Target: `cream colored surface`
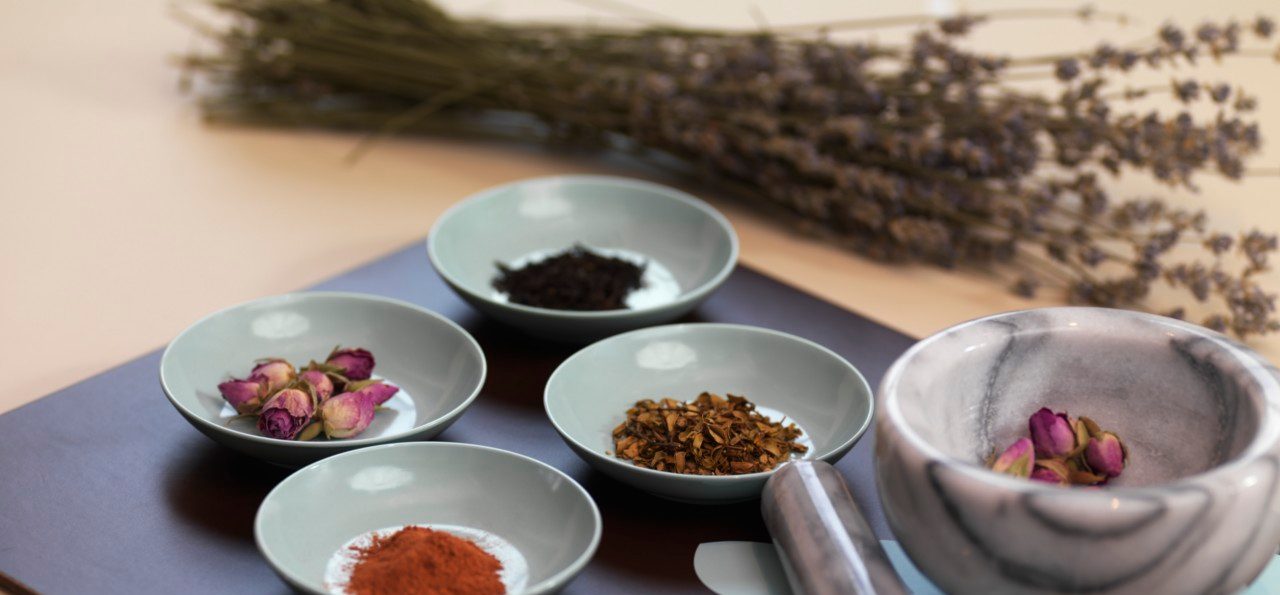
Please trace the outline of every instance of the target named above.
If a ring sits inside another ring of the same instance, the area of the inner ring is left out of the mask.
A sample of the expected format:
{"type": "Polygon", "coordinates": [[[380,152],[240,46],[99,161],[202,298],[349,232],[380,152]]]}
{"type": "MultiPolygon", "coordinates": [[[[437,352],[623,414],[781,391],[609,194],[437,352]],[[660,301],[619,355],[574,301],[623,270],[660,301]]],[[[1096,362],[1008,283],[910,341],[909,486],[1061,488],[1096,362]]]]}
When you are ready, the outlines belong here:
{"type": "MultiPolygon", "coordinates": [[[[43,0],[0,3],[0,295],[0,411],[5,411],[160,346],[197,317],[235,302],[303,287],[422,238],[434,218],[451,203],[483,187],[527,176],[568,172],[595,172],[663,178],[609,159],[551,154],[530,148],[423,139],[385,141],[353,167],[342,160],[358,138],[330,133],[209,128],[201,123],[191,97],[181,94],[171,57],[195,45],[195,37],[172,19],[166,1],[43,0]]],[[[886,267],[795,236],[733,203],[731,194],[690,186],[728,214],[740,233],[744,263],[914,335],[922,335],[967,318],[1035,304],[1012,297],[992,280],[917,267],[886,267]]],[[[1130,27],[1057,21],[994,24],[979,35],[979,45],[1026,55],[1066,49],[1106,37],[1121,42],[1142,39],[1167,16],[1188,24],[1205,15],[1249,17],[1272,3],[1261,0],[1210,3],[1145,0],[1121,7],[1140,20],[1130,27]]],[[[948,1],[884,3],[748,1],[689,3],[665,0],[639,4],[688,24],[755,28],[751,5],[772,26],[880,14],[949,9],[948,1]]],[[[1269,177],[1238,186],[1210,180],[1199,199],[1223,227],[1254,225],[1280,230],[1280,182],[1269,177]]],[[[1256,58],[1198,71],[1204,79],[1244,81],[1262,99],[1265,137],[1280,140],[1280,66],[1256,58]]],[[[607,13],[562,0],[448,3],[461,12],[511,17],[613,20],[607,13]]],[[[1280,155],[1273,147],[1254,165],[1275,167],[1280,155]]],[[[1150,181],[1125,182],[1128,191],[1154,191],[1150,181]]],[[[1272,358],[1280,356],[1280,340],[1259,344],[1272,358]]],[[[1009,6],[1013,3],[973,2],[971,8],[1009,6]]]]}

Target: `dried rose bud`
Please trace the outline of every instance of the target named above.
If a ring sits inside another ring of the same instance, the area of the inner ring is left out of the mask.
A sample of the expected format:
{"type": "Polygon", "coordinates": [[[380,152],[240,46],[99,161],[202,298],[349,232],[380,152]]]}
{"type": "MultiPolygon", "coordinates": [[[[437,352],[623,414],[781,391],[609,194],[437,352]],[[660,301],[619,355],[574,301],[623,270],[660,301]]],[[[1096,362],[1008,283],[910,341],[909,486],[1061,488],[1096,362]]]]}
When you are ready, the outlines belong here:
{"type": "Polygon", "coordinates": [[[1081,486],[1091,486],[1103,483],[1107,478],[1103,476],[1097,475],[1088,470],[1086,466],[1074,458],[1068,462],[1069,475],[1068,477],[1071,484],[1081,486]]]}
{"type": "Polygon", "coordinates": [[[333,351],[326,360],[326,364],[333,366],[341,370],[342,375],[351,380],[365,380],[371,376],[375,363],[373,355],[367,350],[360,348],[338,348],[333,351]]]}
{"type": "Polygon", "coordinates": [[[369,426],[373,419],[376,406],[371,395],[356,392],[347,392],[332,397],[321,405],[320,411],[324,432],[328,438],[347,438],[361,433],[369,426]]]}
{"type": "Polygon", "coordinates": [[[322,422],[318,421],[314,421],[309,424],[296,436],[296,440],[301,441],[309,441],[314,439],[319,435],[322,430],[322,422]]]}
{"type": "Polygon", "coordinates": [[[299,434],[311,419],[315,411],[315,403],[312,396],[301,390],[295,389],[284,389],[272,396],[263,406],[258,419],[258,430],[268,437],[290,440],[299,434]]]}
{"type": "Polygon", "coordinates": [[[1102,431],[1099,425],[1092,419],[1086,416],[1080,416],[1079,420],[1084,426],[1089,437],[1095,437],[1100,435],[1102,431]]]}
{"type": "Polygon", "coordinates": [[[1075,438],[1075,447],[1067,456],[1068,459],[1073,459],[1080,455],[1084,450],[1091,436],[1084,418],[1071,420],[1071,425],[1075,438]]]}
{"type": "Polygon", "coordinates": [[[1035,463],[1034,447],[1031,440],[1027,438],[1022,438],[1016,441],[993,462],[991,469],[997,472],[1024,478],[1028,478],[1035,463]]]}
{"type": "Polygon", "coordinates": [[[283,359],[274,358],[262,362],[253,368],[248,379],[263,384],[265,393],[270,394],[284,387],[294,380],[296,376],[296,372],[292,364],[283,359]]]}
{"type": "Polygon", "coordinates": [[[265,390],[261,383],[248,380],[233,379],[219,384],[218,388],[223,398],[234,407],[239,414],[244,415],[255,413],[262,403],[265,390]]]}
{"type": "Polygon", "coordinates": [[[1054,458],[1068,456],[1076,447],[1076,434],[1066,414],[1062,413],[1055,413],[1047,408],[1042,408],[1031,416],[1028,423],[1036,455],[1043,458],[1054,458]]]}
{"type": "Polygon", "coordinates": [[[1085,460],[1093,473],[1108,478],[1118,477],[1124,469],[1126,456],[1125,449],[1119,438],[1113,433],[1103,431],[1099,436],[1091,438],[1085,450],[1085,460]]]}
{"type": "Polygon", "coordinates": [[[1070,472],[1066,464],[1062,460],[1056,459],[1035,460],[1035,467],[1031,473],[1030,479],[1046,483],[1064,486],[1070,485],[1068,484],[1070,472]]]}
{"type": "Polygon", "coordinates": [[[368,380],[351,383],[346,389],[347,392],[353,392],[362,394],[371,399],[375,406],[380,405],[388,400],[397,393],[400,389],[381,380],[368,380]]]}
{"type": "Polygon", "coordinates": [[[334,390],[334,386],[332,381],[327,374],[319,370],[309,370],[302,372],[298,378],[310,386],[318,402],[322,403],[332,395],[334,390]]]}

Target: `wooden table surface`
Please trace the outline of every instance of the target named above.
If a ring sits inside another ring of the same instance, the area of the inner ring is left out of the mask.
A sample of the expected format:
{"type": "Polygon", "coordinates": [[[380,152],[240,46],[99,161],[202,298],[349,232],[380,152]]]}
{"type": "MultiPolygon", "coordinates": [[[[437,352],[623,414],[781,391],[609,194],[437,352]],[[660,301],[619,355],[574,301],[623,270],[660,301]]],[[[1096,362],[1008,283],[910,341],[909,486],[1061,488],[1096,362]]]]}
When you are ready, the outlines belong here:
{"type": "MultiPolygon", "coordinates": [[[[0,392],[0,413],[156,348],[201,315],[240,301],[303,287],[423,237],[435,217],[450,204],[484,187],[528,176],[582,172],[639,176],[682,185],[616,158],[555,154],[527,147],[425,139],[394,139],[382,143],[354,166],[343,161],[358,137],[320,132],[214,128],[202,124],[192,98],[180,92],[173,56],[197,45],[196,36],[173,20],[170,0],[44,0],[0,3],[0,201],[0,366],[6,381],[0,392]]],[[[1028,303],[982,275],[880,265],[793,234],[739,205],[728,191],[684,185],[727,213],[742,238],[742,261],[776,278],[916,336],[995,311],[1055,303],[1049,296],[1028,303]]],[[[1143,39],[1167,18],[1189,25],[1205,15],[1251,17],[1274,3],[1263,0],[1214,2],[1141,0],[1122,4],[1138,21],[1132,25],[1043,21],[994,24],[980,33],[975,45],[1025,55],[1069,49],[1106,38],[1119,42],[1143,39]]],[[[882,14],[953,9],[950,0],[891,3],[740,1],[697,3],[662,0],[642,4],[685,24],[756,28],[751,7],[774,25],[882,14]]],[[[1239,185],[1206,178],[1201,196],[1174,199],[1203,205],[1225,229],[1251,225],[1280,230],[1280,180],[1265,177],[1239,185]]],[[[1244,81],[1261,102],[1264,138],[1280,139],[1280,66],[1262,59],[1245,59],[1196,72],[1204,80],[1244,81]]],[[[462,14],[614,21],[599,3],[546,0],[526,2],[446,2],[462,14]]],[[[1138,193],[1158,190],[1148,179],[1114,183],[1117,192],[1138,193]]],[[[1257,345],[1273,358],[1280,356],[1280,340],[1267,339],[1257,345]]],[[[1275,167],[1280,153],[1272,147],[1254,165],[1275,167]]],[[[1012,1],[965,3],[971,10],[1016,5],[1012,1]]],[[[1164,73],[1134,82],[1167,81],[1164,73]]],[[[874,35],[887,40],[902,32],[886,31],[874,35]]]]}

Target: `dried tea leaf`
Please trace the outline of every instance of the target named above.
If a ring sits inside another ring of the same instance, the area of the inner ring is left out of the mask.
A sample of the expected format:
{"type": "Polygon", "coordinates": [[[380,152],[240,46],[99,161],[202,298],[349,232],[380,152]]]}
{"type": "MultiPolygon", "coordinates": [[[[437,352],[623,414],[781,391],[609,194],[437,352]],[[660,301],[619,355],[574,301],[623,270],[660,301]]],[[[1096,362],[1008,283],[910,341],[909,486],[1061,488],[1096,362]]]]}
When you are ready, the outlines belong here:
{"type": "Polygon", "coordinates": [[[807,447],[796,442],[803,432],[794,424],[782,425],[757,412],[753,403],[743,397],[734,395],[721,396],[704,392],[691,402],[682,402],[669,398],[639,401],[626,412],[626,420],[613,429],[615,456],[655,470],[704,475],[732,475],[767,471],[795,455],[807,452],[807,447]]]}

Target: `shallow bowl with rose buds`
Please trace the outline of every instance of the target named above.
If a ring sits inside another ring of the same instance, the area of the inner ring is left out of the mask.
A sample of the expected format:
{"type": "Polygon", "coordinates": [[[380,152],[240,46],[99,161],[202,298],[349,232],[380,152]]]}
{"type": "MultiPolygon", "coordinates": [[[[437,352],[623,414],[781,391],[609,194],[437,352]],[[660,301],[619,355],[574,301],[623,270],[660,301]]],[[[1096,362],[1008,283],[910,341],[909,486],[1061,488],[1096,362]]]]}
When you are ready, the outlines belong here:
{"type": "Polygon", "coordinates": [[[297,467],[343,451],[382,443],[433,438],[458,419],[478,395],[486,375],[486,361],[478,344],[465,330],[443,316],[407,302],[366,294],[335,292],[300,292],[254,300],[224,309],[199,320],[176,337],[165,350],[160,365],[161,386],[170,402],[195,428],[222,445],[275,464],[297,467]],[[303,441],[271,438],[258,431],[252,418],[241,416],[220,396],[218,384],[233,377],[243,377],[259,358],[284,358],[296,366],[306,366],[311,359],[323,361],[336,345],[366,348],[376,359],[373,375],[401,389],[377,410],[367,428],[352,437],[303,441]]]}

